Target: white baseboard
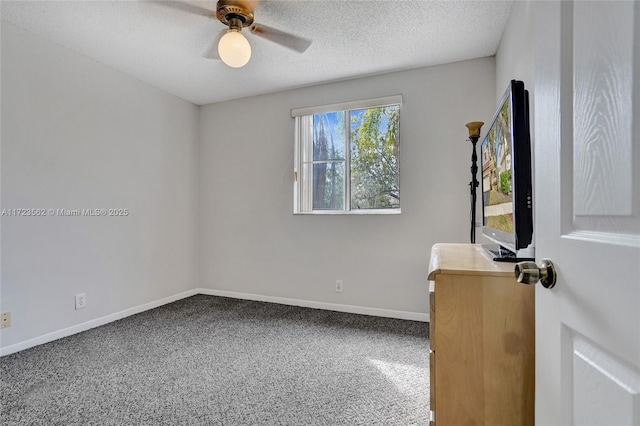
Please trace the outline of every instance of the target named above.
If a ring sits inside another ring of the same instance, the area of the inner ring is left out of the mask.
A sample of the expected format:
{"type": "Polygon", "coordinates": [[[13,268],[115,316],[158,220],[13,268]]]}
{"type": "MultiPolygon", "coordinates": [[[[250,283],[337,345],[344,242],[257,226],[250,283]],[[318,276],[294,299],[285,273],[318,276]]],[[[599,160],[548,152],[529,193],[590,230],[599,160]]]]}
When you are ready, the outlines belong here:
{"type": "Polygon", "coordinates": [[[18,343],[6,347],[0,348],[0,356],[3,356],[46,343],[116,321],[123,318],[149,310],[178,300],[198,294],[198,290],[193,289],[137,306],[133,307],[102,317],[69,327],[18,343]]]}
{"type": "Polygon", "coordinates": [[[248,300],[268,302],[296,306],[350,313],[383,317],[410,320],[424,322],[429,322],[429,314],[425,313],[391,310],[387,309],[330,303],[278,297],[213,289],[204,288],[200,288],[196,291],[201,294],[226,297],[248,300]]]}
{"type": "Polygon", "coordinates": [[[0,356],[4,356],[81,332],[116,321],[123,318],[155,308],[182,299],[199,294],[275,303],[288,305],[367,315],[425,322],[429,322],[429,314],[414,312],[390,310],[386,309],[303,300],[236,292],[203,288],[198,288],[184,292],[127,309],[105,316],[18,343],[0,348],[0,356]]]}

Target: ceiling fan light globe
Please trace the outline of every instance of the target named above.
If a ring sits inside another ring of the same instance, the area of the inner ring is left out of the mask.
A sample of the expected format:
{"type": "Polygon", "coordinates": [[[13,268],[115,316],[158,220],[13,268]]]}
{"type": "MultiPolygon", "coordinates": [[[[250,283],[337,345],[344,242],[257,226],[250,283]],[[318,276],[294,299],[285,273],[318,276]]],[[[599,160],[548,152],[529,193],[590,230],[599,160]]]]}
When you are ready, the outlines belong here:
{"type": "Polygon", "coordinates": [[[234,68],[239,68],[245,66],[249,61],[251,57],[251,47],[247,39],[243,36],[241,32],[234,30],[230,30],[221,37],[218,46],[218,53],[222,61],[227,65],[234,68]]]}

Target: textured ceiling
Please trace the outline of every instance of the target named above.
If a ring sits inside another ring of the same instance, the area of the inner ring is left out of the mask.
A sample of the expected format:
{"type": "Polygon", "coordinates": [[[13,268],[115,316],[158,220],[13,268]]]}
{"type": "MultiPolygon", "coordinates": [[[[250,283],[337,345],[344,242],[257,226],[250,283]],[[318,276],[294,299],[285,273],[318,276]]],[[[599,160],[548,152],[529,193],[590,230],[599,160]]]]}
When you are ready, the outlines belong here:
{"type": "MultiPolygon", "coordinates": [[[[169,7],[160,1],[4,1],[0,2],[0,15],[2,19],[175,95],[199,105],[355,77],[495,55],[513,1],[426,1],[379,0],[357,1],[348,0],[288,1],[262,0],[255,9],[255,22],[311,39],[312,43],[307,51],[300,54],[244,31],[252,46],[252,58],[248,65],[240,69],[230,68],[220,61],[202,57],[224,27],[216,19],[169,7]]],[[[215,0],[189,2],[215,10],[215,0]]]]}

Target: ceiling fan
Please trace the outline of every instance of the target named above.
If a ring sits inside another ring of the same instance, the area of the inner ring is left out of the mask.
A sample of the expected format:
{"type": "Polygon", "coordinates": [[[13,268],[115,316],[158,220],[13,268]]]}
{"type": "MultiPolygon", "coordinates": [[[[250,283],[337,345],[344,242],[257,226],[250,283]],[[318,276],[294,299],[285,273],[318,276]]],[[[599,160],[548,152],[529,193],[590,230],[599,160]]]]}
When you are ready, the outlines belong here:
{"type": "MultiPolygon", "coordinates": [[[[218,0],[216,6],[215,17],[228,28],[222,31],[205,53],[204,57],[213,58],[219,58],[228,66],[238,68],[247,64],[251,56],[251,46],[242,33],[242,29],[248,27],[251,33],[300,53],[304,52],[311,45],[311,40],[254,22],[254,10],[260,0],[218,0]]],[[[160,4],[209,17],[215,16],[213,10],[188,2],[180,1],[162,1],[160,4]]]]}

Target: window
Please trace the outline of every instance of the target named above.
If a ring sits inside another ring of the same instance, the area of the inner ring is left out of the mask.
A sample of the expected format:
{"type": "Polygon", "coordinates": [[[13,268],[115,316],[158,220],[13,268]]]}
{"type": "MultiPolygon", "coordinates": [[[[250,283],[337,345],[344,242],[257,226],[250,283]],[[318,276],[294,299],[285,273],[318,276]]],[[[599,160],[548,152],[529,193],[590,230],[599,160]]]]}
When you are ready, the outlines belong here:
{"type": "Polygon", "coordinates": [[[399,160],[399,119],[401,95],[383,98],[292,110],[296,128],[294,172],[294,213],[340,214],[361,213],[400,213],[399,160]]]}

